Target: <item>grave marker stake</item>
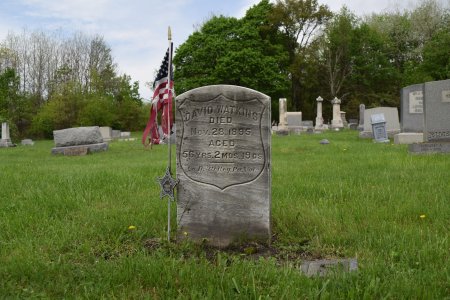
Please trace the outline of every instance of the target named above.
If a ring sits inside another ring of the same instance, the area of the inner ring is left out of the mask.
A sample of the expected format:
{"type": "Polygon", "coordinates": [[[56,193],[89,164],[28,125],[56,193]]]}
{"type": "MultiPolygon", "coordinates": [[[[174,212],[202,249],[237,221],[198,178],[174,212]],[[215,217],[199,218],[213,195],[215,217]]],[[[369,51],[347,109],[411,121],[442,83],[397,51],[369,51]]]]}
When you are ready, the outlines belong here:
{"type": "Polygon", "coordinates": [[[169,243],[170,241],[170,237],[171,225],[170,227],[171,219],[171,203],[174,199],[174,189],[178,182],[178,180],[173,179],[171,175],[171,146],[170,137],[171,133],[170,124],[170,101],[172,101],[171,96],[171,77],[172,55],[172,44],[171,29],[169,26],[168,31],[169,52],[168,63],[168,74],[167,78],[168,90],[167,97],[168,95],[167,112],[167,123],[168,155],[168,164],[165,175],[161,178],[157,178],[161,188],[160,198],[162,199],[164,196],[168,196],[168,214],[167,237],[169,243]]]}

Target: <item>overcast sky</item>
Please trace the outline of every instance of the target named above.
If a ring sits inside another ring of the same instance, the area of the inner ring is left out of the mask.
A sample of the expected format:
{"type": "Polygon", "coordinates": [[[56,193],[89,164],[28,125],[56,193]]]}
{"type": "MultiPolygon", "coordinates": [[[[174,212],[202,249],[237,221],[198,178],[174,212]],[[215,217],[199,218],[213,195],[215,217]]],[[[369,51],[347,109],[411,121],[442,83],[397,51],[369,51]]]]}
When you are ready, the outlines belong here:
{"type": "MultiPolygon", "coordinates": [[[[79,31],[89,34],[101,34],[112,48],[114,58],[118,65],[120,73],[125,73],[131,76],[133,81],[139,80],[141,96],[148,99],[152,93],[144,82],[153,82],[155,71],[160,65],[167,47],[167,27],[172,26],[173,41],[175,48],[184,42],[194,30],[195,26],[205,21],[213,14],[237,17],[242,17],[247,9],[260,0],[107,0],[0,0],[0,41],[3,41],[7,33],[11,31],[18,33],[23,29],[33,30],[37,29],[51,32],[55,30],[61,30],[70,32],[79,31]]],[[[345,4],[352,11],[359,15],[369,14],[373,12],[380,12],[397,8],[413,7],[419,0],[319,0],[319,3],[328,5],[332,11],[337,11],[345,4]]],[[[450,0],[440,0],[446,3],[450,0]]]]}

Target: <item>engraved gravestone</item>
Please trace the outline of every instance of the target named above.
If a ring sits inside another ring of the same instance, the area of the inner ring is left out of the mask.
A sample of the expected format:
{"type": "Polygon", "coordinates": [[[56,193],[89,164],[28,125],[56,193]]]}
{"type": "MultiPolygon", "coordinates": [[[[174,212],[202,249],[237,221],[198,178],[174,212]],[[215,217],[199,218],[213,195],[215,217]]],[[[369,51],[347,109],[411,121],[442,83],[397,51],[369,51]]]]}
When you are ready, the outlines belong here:
{"type": "Polygon", "coordinates": [[[400,108],[401,116],[400,114],[401,122],[401,131],[404,132],[417,132],[415,133],[423,132],[424,123],[423,118],[423,94],[424,84],[418,84],[405,87],[401,90],[401,110],[400,108]]]}
{"type": "Polygon", "coordinates": [[[225,247],[236,241],[243,239],[258,240],[266,242],[270,240],[271,172],[271,133],[270,118],[271,114],[270,97],[248,88],[226,85],[214,85],[194,89],[176,97],[177,178],[179,182],[177,189],[177,217],[179,237],[207,243],[214,246],[225,247]]]}
{"type": "Polygon", "coordinates": [[[416,143],[409,145],[409,151],[412,153],[422,154],[423,153],[450,153],[450,79],[440,81],[428,82],[424,84],[424,126],[423,143],[416,143]]]}
{"type": "Polygon", "coordinates": [[[430,142],[450,141],[450,79],[447,80],[429,82],[425,83],[424,92],[425,96],[424,117],[425,126],[424,131],[424,140],[430,142]]]}
{"type": "Polygon", "coordinates": [[[375,114],[371,115],[371,119],[372,129],[374,137],[374,141],[379,142],[389,142],[386,129],[386,123],[385,119],[384,114],[380,113],[381,114],[375,114]]]}

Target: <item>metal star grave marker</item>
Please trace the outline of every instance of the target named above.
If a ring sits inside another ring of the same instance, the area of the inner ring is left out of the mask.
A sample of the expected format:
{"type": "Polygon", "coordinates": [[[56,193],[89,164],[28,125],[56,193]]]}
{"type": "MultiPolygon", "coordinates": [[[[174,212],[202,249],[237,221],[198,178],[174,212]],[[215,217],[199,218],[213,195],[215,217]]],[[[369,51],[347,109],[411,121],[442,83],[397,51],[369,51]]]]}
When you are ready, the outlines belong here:
{"type": "Polygon", "coordinates": [[[174,191],[175,187],[178,183],[178,180],[173,179],[170,173],[169,167],[167,167],[165,175],[161,178],[158,178],[158,181],[161,187],[160,198],[162,199],[165,195],[169,196],[173,201],[174,199],[174,191]]]}

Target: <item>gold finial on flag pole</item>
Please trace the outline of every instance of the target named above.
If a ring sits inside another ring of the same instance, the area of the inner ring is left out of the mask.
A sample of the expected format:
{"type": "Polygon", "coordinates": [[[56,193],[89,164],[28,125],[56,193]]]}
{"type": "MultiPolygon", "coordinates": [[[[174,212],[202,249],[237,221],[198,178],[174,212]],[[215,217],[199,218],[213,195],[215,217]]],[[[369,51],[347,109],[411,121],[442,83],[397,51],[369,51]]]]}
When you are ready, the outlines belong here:
{"type": "Polygon", "coordinates": [[[171,41],[172,39],[171,27],[169,25],[168,30],[168,40],[171,41]]]}

